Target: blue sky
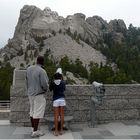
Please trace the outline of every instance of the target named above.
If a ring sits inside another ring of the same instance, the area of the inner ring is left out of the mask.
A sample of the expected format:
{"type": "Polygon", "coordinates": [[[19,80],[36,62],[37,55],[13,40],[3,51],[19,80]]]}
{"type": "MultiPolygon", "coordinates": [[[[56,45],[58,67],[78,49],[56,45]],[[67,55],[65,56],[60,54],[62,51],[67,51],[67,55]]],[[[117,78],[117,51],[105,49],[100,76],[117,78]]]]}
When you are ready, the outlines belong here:
{"type": "Polygon", "coordinates": [[[140,0],[39,0],[0,0],[0,48],[5,46],[9,38],[12,38],[15,30],[15,27],[17,23],[19,17],[20,9],[26,4],[30,5],[34,5],[42,9],[42,10],[46,7],[50,7],[53,11],[57,11],[59,15],[65,17],[68,15],[72,15],[75,13],[83,13],[88,17],[96,15],[100,16],[105,20],[108,22],[111,20],[116,19],[123,19],[127,26],[131,23],[136,27],[140,27],[140,19],[139,15],[140,11],[139,5],[140,7],[140,0]]]}

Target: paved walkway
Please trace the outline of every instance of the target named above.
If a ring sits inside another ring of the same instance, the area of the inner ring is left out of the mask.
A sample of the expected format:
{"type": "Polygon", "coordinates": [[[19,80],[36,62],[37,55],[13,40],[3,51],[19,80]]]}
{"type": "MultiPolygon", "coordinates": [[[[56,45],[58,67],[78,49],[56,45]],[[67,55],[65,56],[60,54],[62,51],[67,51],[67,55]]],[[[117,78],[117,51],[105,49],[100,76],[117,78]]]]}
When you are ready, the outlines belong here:
{"type": "MultiPolygon", "coordinates": [[[[71,124],[71,130],[65,131],[66,132],[62,135],[57,136],[57,137],[52,134],[52,131],[49,131],[47,126],[41,126],[41,128],[45,134],[45,135],[36,139],[140,139],[140,121],[123,121],[119,122],[114,122],[105,124],[101,124],[94,127],[96,128],[91,128],[89,124],[71,124]]],[[[4,120],[6,121],[0,121],[0,139],[32,139],[30,135],[31,132],[31,128],[29,127],[22,127],[11,125],[8,121],[4,120]]]]}

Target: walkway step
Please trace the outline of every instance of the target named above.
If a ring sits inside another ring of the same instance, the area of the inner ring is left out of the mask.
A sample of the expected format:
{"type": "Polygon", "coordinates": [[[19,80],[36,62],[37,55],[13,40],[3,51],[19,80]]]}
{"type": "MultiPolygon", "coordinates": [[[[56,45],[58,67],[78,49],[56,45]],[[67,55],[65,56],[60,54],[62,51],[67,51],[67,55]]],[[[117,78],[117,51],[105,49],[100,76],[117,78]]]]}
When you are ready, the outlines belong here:
{"type": "Polygon", "coordinates": [[[0,120],[0,125],[10,125],[10,121],[8,120],[0,120]]]}

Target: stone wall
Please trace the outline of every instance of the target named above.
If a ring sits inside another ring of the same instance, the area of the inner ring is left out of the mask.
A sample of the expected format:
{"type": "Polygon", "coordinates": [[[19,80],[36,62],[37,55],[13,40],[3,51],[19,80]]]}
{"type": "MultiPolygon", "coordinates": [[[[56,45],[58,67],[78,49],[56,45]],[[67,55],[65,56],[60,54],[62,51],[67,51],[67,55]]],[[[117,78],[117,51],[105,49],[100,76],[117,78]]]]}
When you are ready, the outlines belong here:
{"type": "Polygon", "coordinates": [[[4,111],[0,111],[0,120],[9,120],[9,117],[10,111],[8,110],[4,111]]]}
{"type": "Polygon", "coordinates": [[[5,100],[6,101],[0,101],[0,120],[9,120],[10,110],[10,105],[9,101],[5,100]]]}
{"type": "MultiPolygon", "coordinates": [[[[140,85],[135,85],[130,84],[132,85],[105,85],[106,89],[105,95],[103,99],[103,103],[101,106],[97,105],[95,106],[96,112],[96,119],[97,123],[109,122],[119,120],[132,120],[139,119],[140,117],[140,85]]],[[[90,114],[91,96],[94,96],[95,94],[94,88],[90,85],[68,85],[67,84],[65,93],[66,97],[66,102],[67,104],[65,110],[65,114],[74,116],[73,122],[89,122],[90,120],[90,114]]],[[[25,80],[23,75],[22,77],[22,78],[24,82],[21,82],[21,80],[18,76],[18,78],[20,82],[15,82],[14,81],[15,85],[11,86],[11,107],[10,118],[11,122],[20,125],[20,124],[24,125],[29,124],[29,102],[26,93],[25,80]]],[[[47,102],[45,115],[53,115],[52,100],[52,93],[49,92],[46,94],[46,98],[47,102]]],[[[25,71],[20,72],[24,75],[25,71]]],[[[42,123],[44,123],[44,120],[42,120],[42,123]]]]}

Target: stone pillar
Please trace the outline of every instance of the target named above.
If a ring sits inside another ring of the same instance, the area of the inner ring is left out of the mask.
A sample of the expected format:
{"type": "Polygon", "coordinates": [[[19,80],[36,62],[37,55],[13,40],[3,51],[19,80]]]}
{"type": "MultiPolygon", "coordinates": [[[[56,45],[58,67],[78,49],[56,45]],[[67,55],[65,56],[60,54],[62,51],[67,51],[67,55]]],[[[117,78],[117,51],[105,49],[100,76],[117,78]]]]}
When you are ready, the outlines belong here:
{"type": "Polygon", "coordinates": [[[26,94],[26,70],[19,70],[15,69],[14,71],[13,78],[13,83],[11,87],[10,96],[10,103],[11,101],[10,108],[11,112],[10,113],[10,122],[13,123],[20,125],[24,125],[25,122],[29,122],[28,116],[29,117],[28,113],[29,111],[29,107],[28,109],[29,103],[28,98],[26,94]]]}

